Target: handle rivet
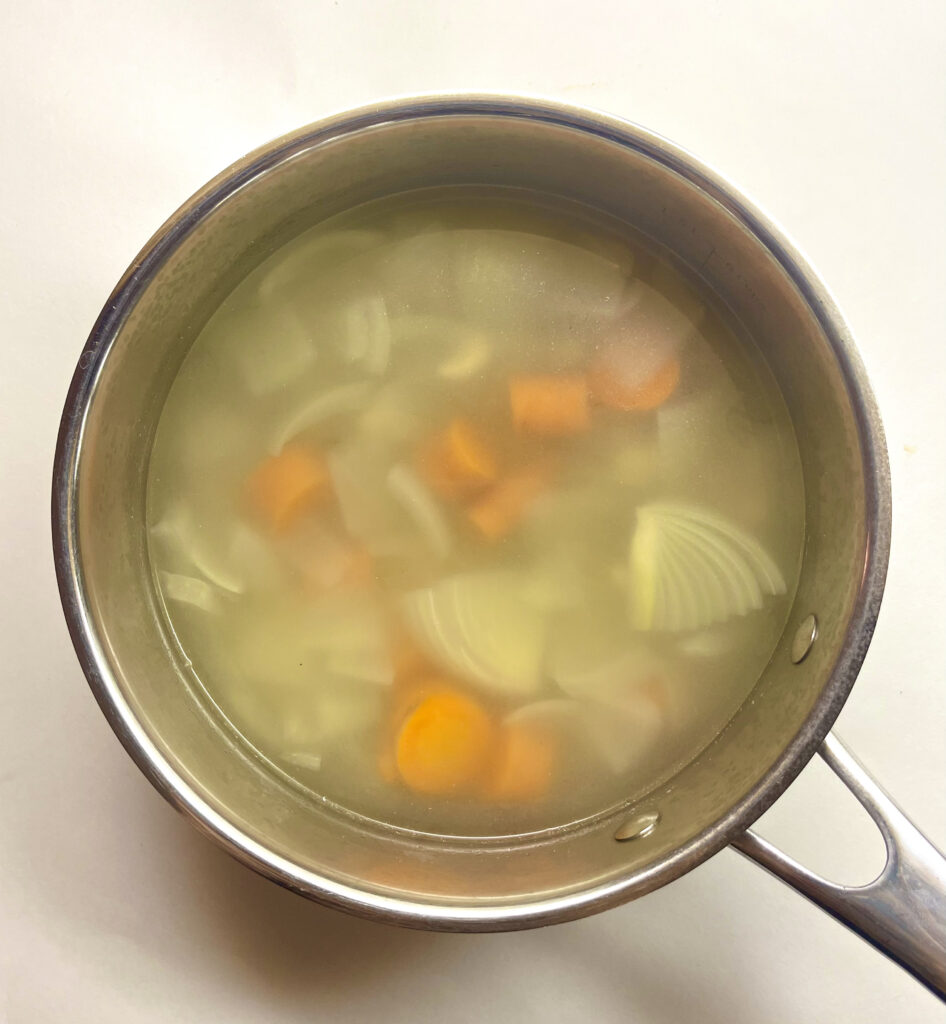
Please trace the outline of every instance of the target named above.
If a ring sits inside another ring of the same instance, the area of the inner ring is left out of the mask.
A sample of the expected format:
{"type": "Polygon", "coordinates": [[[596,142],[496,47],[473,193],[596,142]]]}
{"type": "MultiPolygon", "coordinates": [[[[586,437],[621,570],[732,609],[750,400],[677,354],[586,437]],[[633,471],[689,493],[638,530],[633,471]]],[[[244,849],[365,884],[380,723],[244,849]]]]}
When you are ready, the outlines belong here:
{"type": "Polygon", "coordinates": [[[615,831],[614,836],[615,841],[623,842],[646,837],[653,833],[660,820],[660,813],[654,810],[640,813],[629,818],[615,831]]]}
{"type": "Polygon", "coordinates": [[[810,614],[800,623],[793,640],[791,650],[791,661],[796,665],[801,663],[808,655],[818,635],[818,623],[815,614],[810,614]]]}

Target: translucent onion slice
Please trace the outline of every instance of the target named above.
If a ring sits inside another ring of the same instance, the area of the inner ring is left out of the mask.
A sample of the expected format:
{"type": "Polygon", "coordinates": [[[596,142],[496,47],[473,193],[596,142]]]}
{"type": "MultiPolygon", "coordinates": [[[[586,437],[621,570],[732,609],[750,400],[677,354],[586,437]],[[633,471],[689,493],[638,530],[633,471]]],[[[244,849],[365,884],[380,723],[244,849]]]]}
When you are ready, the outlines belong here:
{"type": "Polygon", "coordinates": [[[450,578],[430,587],[409,592],[401,601],[405,622],[418,644],[443,668],[474,684],[511,696],[525,696],[539,691],[546,630],[545,617],[522,594],[523,581],[516,573],[496,571],[468,574],[450,578]]]}
{"type": "Polygon", "coordinates": [[[383,711],[382,692],[376,687],[357,683],[350,680],[335,680],[326,678],[307,690],[282,694],[279,710],[282,720],[281,746],[285,750],[284,759],[294,764],[315,770],[321,766],[333,745],[363,742],[361,736],[376,725],[383,711]],[[309,762],[305,765],[300,764],[303,758],[309,762]]]}
{"type": "Polygon", "coordinates": [[[508,715],[505,721],[511,724],[534,725],[553,731],[566,742],[588,750],[615,774],[623,774],[640,762],[656,747],[666,728],[665,716],[654,702],[645,698],[618,706],[575,699],[556,698],[538,701],[524,705],[508,715]]]}
{"type": "Polygon", "coordinates": [[[439,376],[446,380],[461,380],[473,377],[487,366],[493,355],[493,347],[485,335],[480,333],[470,333],[460,341],[453,353],[439,364],[437,370],[439,376]]]}
{"type": "Polygon", "coordinates": [[[349,443],[339,446],[329,453],[328,460],[334,490],[345,527],[349,534],[360,541],[371,554],[379,557],[404,556],[416,549],[416,529],[397,502],[387,484],[387,462],[385,449],[376,450],[376,445],[355,439],[349,443]]]}
{"type": "Polygon", "coordinates": [[[620,266],[607,257],[556,239],[513,230],[464,229],[456,232],[457,244],[454,260],[457,295],[461,310],[470,321],[507,331],[510,324],[533,325],[536,329],[562,337],[581,330],[594,331],[617,314],[620,299],[624,291],[626,266],[620,266]]]}
{"type": "Polygon", "coordinates": [[[619,706],[600,704],[587,704],[582,712],[591,744],[595,751],[615,774],[623,774],[642,761],[654,750],[665,730],[665,716],[654,701],[643,699],[619,706]]]}
{"type": "Polygon", "coordinates": [[[228,351],[248,392],[257,397],[269,395],[292,383],[309,368],[316,358],[316,351],[311,332],[294,309],[287,306],[258,307],[238,322],[231,316],[225,328],[229,336],[228,351]]]}
{"type": "Polygon", "coordinates": [[[251,527],[239,521],[220,526],[212,533],[201,528],[188,508],[182,503],[173,506],[151,529],[151,536],[160,546],[161,554],[171,568],[186,569],[224,591],[236,594],[243,593],[252,585],[267,585],[273,582],[279,570],[271,551],[264,541],[251,527]]]}
{"type": "Polygon", "coordinates": [[[342,319],[343,331],[340,347],[343,356],[348,361],[359,366],[371,375],[378,376],[385,372],[390,361],[392,336],[385,300],[379,293],[360,297],[346,308],[342,319]]]}
{"type": "Polygon", "coordinates": [[[287,442],[304,433],[311,431],[325,423],[347,415],[352,415],[362,410],[367,404],[376,386],[368,381],[357,381],[333,388],[310,399],[301,407],[293,408],[288,416],[281,420],[273,433],[269,448],[273,454],[277,454],[287,442]]]}
{"type": "Polygon", "coordinates": [[[445,515],[435,497],[412,470],[404,464],[397,464],[390,469],[387,475],[387,485],[397,501],[416,525],[429,549],[439,558],[447,557],[453,546],[453,537],[445,515]]]}
{"type": "Polygon", "coordinates": [[[207,613],[217,613],[220,609],[220,590],[204,580],[176,573],[160,572],[159,577],[163,593],[166,599],[172,602],[186,604],[207,613]]]}
{"type": "Polygon", "coordinates": [[[677,503],[656,503],[639,508],[629,554],[629,618],[634,629],[678,632],[696,630],[761,607],[764,597],[785,593],[786,585],[778,566],[757,540],[726,519],[706,509],[677,503]]]}
{"type": "Polygon", "coordinates": [[[316,677],[323,673],[333,677],[343,677],[360,682],[380,686],[389,686],[393,681],[394,670],[389,638],[383,613],[378,605],[372,600],[357,596],[333,596],[324,599],[313,606],[309,623],[309,631],[306,642],[320,667],[316,677]]]}
{"type": "Polygon", "coordinates": [[[259,296],[267,300],[298,287],[301,282],[310,280],[323,268],[334,267],[377,246],[383,239],[381,232],[359,229],[328,232],[316,231],[311,238],[301,239],[290,247],[291,253],[280,252],[271,269],[263,273],[259,285],[259,296]]]}
{"type": "Polygon", "coordinates": [[[581,664],[576,657],[571,663],[561,658],[549,668],[550,674],[563,692],[576,699],[595,700],[607,703],[622,703],[641,686],[658,674],[663,674],[666,667],[664,661],[651,651],[643,648],[635,650],[627,650],[593,662],[581,664]]]}

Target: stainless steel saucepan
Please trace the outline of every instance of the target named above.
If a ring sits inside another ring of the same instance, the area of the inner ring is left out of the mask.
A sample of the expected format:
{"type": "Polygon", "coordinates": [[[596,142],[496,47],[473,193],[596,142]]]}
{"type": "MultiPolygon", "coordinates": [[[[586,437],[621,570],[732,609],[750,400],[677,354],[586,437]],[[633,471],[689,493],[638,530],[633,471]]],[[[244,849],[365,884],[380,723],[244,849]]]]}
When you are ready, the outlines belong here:
{"type": "Polygon", "coordinates": [[[93,692],[122,743],[163,796],[239,860],[298,893],[367,917],[409,926],[458,931],[508,930],[560,922],[606,909],[665,885],[730,843],[868,939],[941,996],[946,992],[946,862],[829,731],[851,689],[871,638],[884,586],[892,512],[882,429],[868,383],[846,326],[821,282],[779,231],[722,178],[665,140],[625,122],[547,103],[487,96],[398,101],[321,122],[279,140],[236,163],[185,204],[145,246],[111,295],[80,357],[62,417],[52,491],[53,542],[61,596],[72,639],[93,692]],[[143,501],[150,448],[165,396],[189,346],[211,312],[242,277],[284,242],[322,219],[373,198],[416,188],[454,184],[522,187],[577,199],[624,220],[668,248],[707,283],[738,316],[775,373],[794,421],[805,477],[807,535],[800,581],[786,631],[750,697],[719,736],[667,783],[646,796],[566,830],[490,841],[451,840],[396,831],[314,803],[265,767],[191,683],[158,613],[147,564],[143,501]],[[878,822],[889,856],[883,873],[868,886],[847,889],[819,879],[748,830],[818,751],[878,822]]]}

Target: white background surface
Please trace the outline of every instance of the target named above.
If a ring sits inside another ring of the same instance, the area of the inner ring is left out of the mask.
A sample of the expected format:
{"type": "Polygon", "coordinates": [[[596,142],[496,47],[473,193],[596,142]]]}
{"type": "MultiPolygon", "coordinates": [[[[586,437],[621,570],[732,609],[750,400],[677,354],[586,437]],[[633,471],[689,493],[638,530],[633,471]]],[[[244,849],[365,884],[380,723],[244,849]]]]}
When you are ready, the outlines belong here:
{"type": "MultiPolygon", "coordinates": [[[[331,913],[280,890],[229,860],[163,803],[119,747],[87,690],[61,619],[49,550],[48,485],[59,412],[78,352],[107,294],[139,247],[181,201],[246,149],[326,113],[400,93],[460,90],[538,92],[628,117],[668,136],[716,166],[785,226],[823,275],[849,319],[875,385],[888,433],[896,504],[888,591],[873,647],[837,730],[940,846],[946,847],[944,499],[944,283],[946,279],[945,7],[939,2],[678,2],[522,0],[331,0],[263,5],[235,0],[5,3],[0,18],[0,346],[0,1019],[11,1024],[228,1021],[577,1021],[727,1024],[808,1021],[859,1024],[943,1020],[943,1008],[902,971],[730,850],[664,890],[597,918],[537,932],[499,936],[447,936],[402,932],[331,913]]],[[[881,859],[880,841],[864,816],[819,761],[761,823],[761,832],[845,882],[865,881],[881,859]]]]}

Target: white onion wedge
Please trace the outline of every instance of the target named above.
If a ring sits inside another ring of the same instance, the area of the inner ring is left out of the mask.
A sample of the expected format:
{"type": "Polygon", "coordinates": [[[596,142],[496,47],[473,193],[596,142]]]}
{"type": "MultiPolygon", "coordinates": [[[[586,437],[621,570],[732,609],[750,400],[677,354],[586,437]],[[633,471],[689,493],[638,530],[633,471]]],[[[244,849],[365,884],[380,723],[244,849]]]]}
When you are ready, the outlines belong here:
{"type": "Polygon", "coordinates": [[[539,690],[546,629],[544,616],[521,595],[522,579],[513,572],[493,571],[454,576],[431,587],[409,592],[401,601],[405,622],[415,639],[432,659],[449,671],[472,683],[506,695],[524,697],[539,690]]]}
{"type": "Polygon", "coordinates": [[[269,447],[270,453],[277,454],[290,441],[302,434],[312,430],[329,421],[359,412],[366,406],[376,386],[365,380],[341,385],[312,398],[299,408],[294,408],[288,416],[281,421],[273,433],[269,447]]]}
{"type": "Polygon", "coordinates": [[[172,602],[186,604],[208,613],[217,613],[220,608],[220,590],[206,581],[185,575],[161,571],[159,575],[162,591],[166,599],[172,602]]]}
{"type": "Polygon", "coordinates": [[[676,632],[696,630],[761,607],[764,597],[785,593],[786,583],[776,563],[756,539],[714,512],[694,506],[671,502],[647,505],[638,509],[636,525],[629,552],[629,618],[634,629],[676,632]]]}

